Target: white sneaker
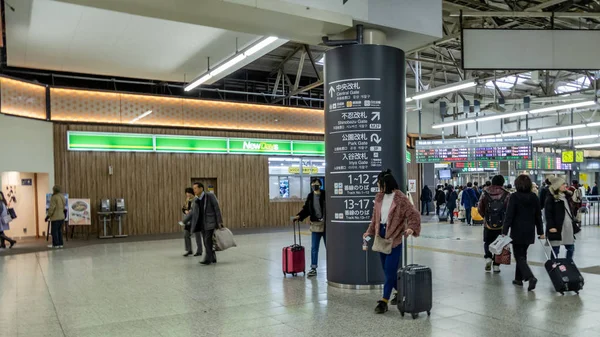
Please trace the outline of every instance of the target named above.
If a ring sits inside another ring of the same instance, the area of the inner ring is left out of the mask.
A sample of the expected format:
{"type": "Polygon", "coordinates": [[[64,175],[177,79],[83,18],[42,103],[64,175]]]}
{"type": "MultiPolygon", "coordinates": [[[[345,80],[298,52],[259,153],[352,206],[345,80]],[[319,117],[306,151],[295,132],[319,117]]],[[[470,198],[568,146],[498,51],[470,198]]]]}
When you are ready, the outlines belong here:
{"type": "Polygon", "coordinates": [[[485,272],[486,271],[491,271],[492,263],[492,259],[488,258],[486,258],[485,272]]]}
{"type": "Polygon", "coordinates": [[[60,249],[64,248],[64,246],[58,246],[59,250],[60,249]]]}
{"type": "Polygon", "coordinates": [[[55,246],[51,245],[46,246],[51,249],[54,248],[54,247],[55,246]]]}
{"type": "Polygon", "coordinates": [[[501,271],[499,266],[498,265],[494,265],[493,268],[493,272],[496,273],[500,273],[500,271],[501,271]]]}

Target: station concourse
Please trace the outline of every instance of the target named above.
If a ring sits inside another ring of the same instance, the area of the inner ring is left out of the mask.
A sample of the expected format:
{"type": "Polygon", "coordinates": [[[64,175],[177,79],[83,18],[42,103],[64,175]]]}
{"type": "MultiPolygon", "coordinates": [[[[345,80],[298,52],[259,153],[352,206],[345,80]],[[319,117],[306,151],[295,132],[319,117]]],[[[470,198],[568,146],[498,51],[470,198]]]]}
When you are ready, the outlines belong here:
{"type": "Polygon", "coordinates": [[[600,178],[599,48],[600,3],[590,0],[477,1],[473,0],[322,1],[152,0],[0,0],[3,37],[0,46],[0,144],[0,336],[46,337],[157,336],[413,336],[417,337],[548,336],[600,336],[600,199],[597,182],[600,178]],[[495,250],[499,234],[510,226],[512,242],[495,250]],[[494,202],[492,195],[506,195],[506,204],[494,202]]]}

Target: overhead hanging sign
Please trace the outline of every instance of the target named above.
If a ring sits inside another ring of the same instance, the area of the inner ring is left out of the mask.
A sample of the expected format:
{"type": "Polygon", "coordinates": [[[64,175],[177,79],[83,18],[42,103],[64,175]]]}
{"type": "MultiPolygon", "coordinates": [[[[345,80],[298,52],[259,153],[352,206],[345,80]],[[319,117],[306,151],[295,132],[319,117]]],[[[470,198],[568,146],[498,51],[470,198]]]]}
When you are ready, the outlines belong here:
{"type": "Polygon", "coordinates": [[[563,151],[562,154],[562,162],[565,163],[573,163],[575,158],[574,151],[563,151]]]}
{"type": "Polygon", "coordinates": [[[532,158],[532,150],[531,139],[528,137],[515,137],[513,138],[491,139],[462,139],[434,140],[416,141],[416,151],[417,163],[465,162],[482,161],[523,160],[528,160],[532,158]]]}

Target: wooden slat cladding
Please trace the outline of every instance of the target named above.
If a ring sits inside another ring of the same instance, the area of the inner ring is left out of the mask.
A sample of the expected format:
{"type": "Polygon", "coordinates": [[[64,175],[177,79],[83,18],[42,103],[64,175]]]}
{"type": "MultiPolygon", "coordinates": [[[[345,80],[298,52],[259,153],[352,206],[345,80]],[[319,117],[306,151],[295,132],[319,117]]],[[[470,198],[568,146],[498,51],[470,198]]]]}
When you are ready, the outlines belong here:
{"type": "Polygon", "coordinates": [[[181,217],[180,210],[185,197],[184,188],[190,185],[191,178],[217,178],[218,194],[226,226],[233,228],[248,227],[272,227],[288,225],[290,215],[296,214],[303,204],[296,202],[268,202],[268,160],[266,156],[162,153],[94,152],[67,151],[66,135],[68,130],[81,131],[161,134],[305,140],[323,140],[322,136],[204,130],[69,124],[54,124],[55,180],[73,198],[90,198],[93,206],[92,234],[99,231],[99,222],[96,214],[101,198],[124,198],[128,212],[124,225],[126,233],[133,235],[177,232],[181,230],[177,223],[181,217]],[[113,175],[109,177],[108,166],[113,166],[113,175]]]}

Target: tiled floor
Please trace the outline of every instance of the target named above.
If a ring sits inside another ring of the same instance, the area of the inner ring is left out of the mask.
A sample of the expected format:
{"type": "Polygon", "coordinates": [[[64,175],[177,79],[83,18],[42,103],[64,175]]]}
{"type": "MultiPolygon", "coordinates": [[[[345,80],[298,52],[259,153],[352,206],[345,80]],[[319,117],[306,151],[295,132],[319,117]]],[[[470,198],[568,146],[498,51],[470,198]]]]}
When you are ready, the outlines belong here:
{"type": "MultiPolygon", "coordinates": [[[[405,336],[471,336],[475,337],[488,336],[600,336],[600,276],[585,273],[586,285],[580,296],[572,295],[561,296],[554,293],[543,267],[532,267],[540,281],[535,292],[530,293],[511,284],[515,266],[506,267],[497,275],[484,272],[481,254],[481,227],[441,224],[426,224],[423,231],[423,237],[415,240],[415,261],[430,266],[434,277],[434,306],[431,317],[422,314],[417,320],[401,317],[396,309],[384,315],[374,315],[373,309],[380,295],[378,291],[350,291],[327,287],[326,283],[325,250],[321,251],[320,275],[314,279],[282,277],[280,259],[281,247],[291,242],[291,234],[279,233],[237,235],[238,248],[219,253],[219,264],[211,266],[200,266],[197,258],[182,258],[182,240],[101,244],[57,251],[7,256],[0,256],[0,336],[127,336],[405,336]]],[[[576,261],[580,267],[600,266],[600,228],[586,226],[577,245],[576,261]]],[[[531,248],[530,261],[544,262],[541,244],[531,248]]]]}

